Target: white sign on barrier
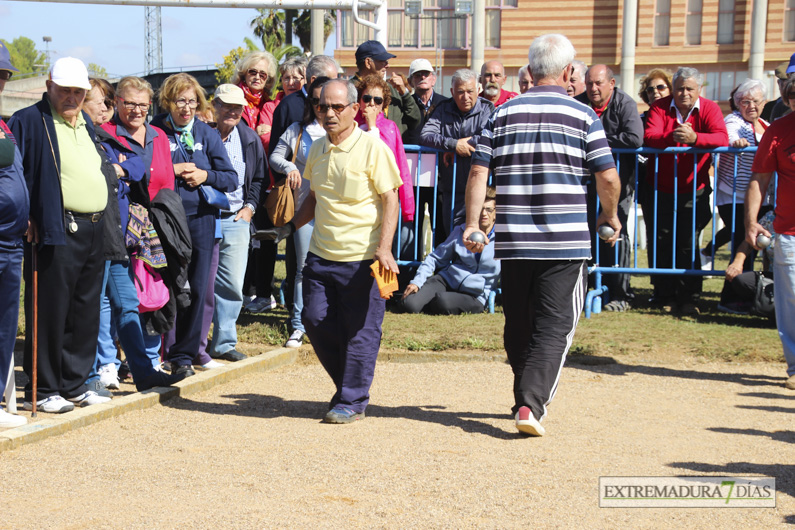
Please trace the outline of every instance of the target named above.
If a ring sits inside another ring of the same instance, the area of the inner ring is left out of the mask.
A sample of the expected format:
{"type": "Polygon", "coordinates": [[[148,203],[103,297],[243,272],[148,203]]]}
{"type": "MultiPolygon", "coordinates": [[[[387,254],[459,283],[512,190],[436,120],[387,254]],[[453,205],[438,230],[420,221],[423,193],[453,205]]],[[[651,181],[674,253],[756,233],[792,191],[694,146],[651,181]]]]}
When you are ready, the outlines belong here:
{"type": "Polygon", "coordinates": [[[411,174],[415,176],[414,185],[418,184],[422,187],[435,187],[436,165],[436,155],[433,153],[423,153],[421,161],[421,173],[418,175],[416,170],[419,157],[419,153],[406,153],[410,175],[411,174]]]}

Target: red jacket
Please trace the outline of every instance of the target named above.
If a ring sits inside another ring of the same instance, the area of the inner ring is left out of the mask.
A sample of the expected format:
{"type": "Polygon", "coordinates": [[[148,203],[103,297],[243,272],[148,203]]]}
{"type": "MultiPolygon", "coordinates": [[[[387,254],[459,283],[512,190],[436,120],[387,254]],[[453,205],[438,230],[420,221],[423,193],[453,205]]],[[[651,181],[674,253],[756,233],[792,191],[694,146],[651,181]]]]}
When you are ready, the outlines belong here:
{"type": "MultiPolygon", "coordinates": [[[[699,108],[692,111],[686,122],[691,124],[697,135],[696,143],[692,146],[674,142],[673,131],[678,126],[675,108],[671,107],[672,95],[656,101],[648,110],[643,145],[654,148],[685,147],[709,148],[728,146],[728,135],[722,113],[717,104],[702,97],[699,98],[699,108]]],[[[658,165],[658,190],[665,193],[692,193],[694,156],[698,156],[697,169],[697,189],[702,189],[709,183],[709,170],[712,158],[710,154],[695,155],[691,154],[679,154],[676,161],[678,184],[678,188],[674,191],[674,155],[660,155],[658,165]]],[[[648,161],[647,181],[652,187],[654,184],[654,154],[648,161]]]]}
{"type": "MultiPolygon", "coordinates": [[[[164,131],[148,124],[147,127],[151,127],[156,133],[153,144],[153,150],[151,167],[147,171],[149,198],[153,199],[162,188],[174,190],[175,181],[175,177],[168,138],[164,131]]],[[[129,148],[129,144],[126,139],[122,136],[117,135],[116,131],[117,123],[112,120],[100,126],[115,138],[123,145],[129,148]]]]}

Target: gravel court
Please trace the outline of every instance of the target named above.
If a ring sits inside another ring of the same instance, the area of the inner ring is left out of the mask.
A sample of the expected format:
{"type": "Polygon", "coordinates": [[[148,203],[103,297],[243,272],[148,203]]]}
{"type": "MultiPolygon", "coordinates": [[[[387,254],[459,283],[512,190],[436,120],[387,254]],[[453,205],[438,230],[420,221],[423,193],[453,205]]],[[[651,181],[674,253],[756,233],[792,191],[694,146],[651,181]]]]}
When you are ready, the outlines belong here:
{"type": "Polygon", "coordinates": [[[184,528],[188,527],[257,528],[311,527],[332,528],[516,528],[537,525],[544,527],[702,527],[719,524],[759,529],[795,522],[795,393],[783,389],[784,364],[741,364],[682,362],[655,366],[639,358],[625,363],[599,366],[572,364],[564,369],[557,398],[550,406],[543,439],[518,436],[509,415],[512,400],[510,367],[501,362],[378,363],[367,420],[349,426],[320,424],[333,388],[319,363],[300,363],[263,373],[252,374],[192,396],[114,418],[1,455],[5,528],[184,528]],[[598,476],[705,475],[771,475],[777,478],[777,509],[599,509],[598,476]]]}

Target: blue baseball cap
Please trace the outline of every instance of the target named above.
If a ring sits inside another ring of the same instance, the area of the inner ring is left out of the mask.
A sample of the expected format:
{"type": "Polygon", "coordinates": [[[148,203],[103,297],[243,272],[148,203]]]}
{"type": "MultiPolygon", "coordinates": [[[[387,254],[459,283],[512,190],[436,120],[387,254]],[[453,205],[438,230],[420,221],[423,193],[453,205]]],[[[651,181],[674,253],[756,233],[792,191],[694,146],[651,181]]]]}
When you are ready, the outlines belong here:
{"type": "Polygon", "coordinates": [[[786,70],[786,73],[789,74],[795,72],[795,54],[793,54],[790,59],[789,64],[786,70]]]}
{"type": "Polygon", "coordinates": [[[6,46],[0,40],[0,70],[6,70],[14,72],[20,71],[12,65],[10,61],[10,53],[6,46]]]}
{"type": "Polygon", "coordinates": [[[396,57],[395,55],[388,53],[383,45],[378,41],[372,39],[361,44],[357,49],[355,53],[355,58],[357,62],[361,61],[369,57],[375,60],[384,61],[396,57]]]}

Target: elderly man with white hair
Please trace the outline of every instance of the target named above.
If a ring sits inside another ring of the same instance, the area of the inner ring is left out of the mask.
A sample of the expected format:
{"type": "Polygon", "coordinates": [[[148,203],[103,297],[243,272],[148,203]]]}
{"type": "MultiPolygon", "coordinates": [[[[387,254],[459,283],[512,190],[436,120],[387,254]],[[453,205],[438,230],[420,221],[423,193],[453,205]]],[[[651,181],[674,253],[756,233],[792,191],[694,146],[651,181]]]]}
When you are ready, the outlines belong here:
{"type": "MultiPolygon", "coordinates": [[[[649,243],[655,245],[656,261],[651,267],[686,269],[701,269],[700,252],[692,252],[701,231],[711,219],[709,174],[712,156],[707,154],[660,155],[656,166],[653,154],[647,167],[658,168],[657,174],[652,170],[647,173],[647,195],[644,200],[644,210],[652,213],[648,222],[656,223],[656,240],[649,243]],[[655,200],[653,193],[656,185],[658,193],[655,200]]],[[[673,95],[655,101],[648,110],[644,140],[646,146],[655,148],[682,147],[713,148],[728,145],[728,136],[722,113],[717,104],[700,96],[704,77],[695,68],[681,67],[673,76],[673,95]]],[[[697,305],[702,289],[702,277],[690,275],[661,275],[654,280],[655,297],[667,313],[680,309],[682,314],[693,316],[700,313],[697,305]]]]}
{"type": "MultiPolygon", "coordinates": [[[[101,169],[102,160],[91,119],[81,110],[90,86],[86,67],[78,58],[64,57],[55,62],[51,68],[46,91],[41,101],[14,114],[8,124],[19,146],[31,201],[31,226],[27,234],[27,243],[37,243],[38,300],[34,300],[31,280],[33,267],[30,244],[26,249],[25,281],[26,285],[25,302],[26,322],[33,322],[34,303],[38,305],[38,381],[37,408],[43,412],[61,413],[73,410],[75,405],[84,406],[107,402],[110,398],[100,396],[85,385],[96,355],[101,290],[105,263],[103,248],[104,215],[111,191],[115,201],[115,194],[101,169]]],[[[33,377],[32,326],[26,328],[24,369],[31,381],[33,377]]],[[[25,387],[24,409],[33,409],[31,383],[25,387]]]]}
{"type": "Polygon", "coordinates": [[[564,35],[548,34],[535,39],[529,49],[529,68],[536,85],[526,93],[505,103],[494,111],[483,130],[473,158],[466,193],[466,228],[462,236],[464,245],[473,252],[482,252],[490,240],[478,226],[490,170],[498,195],[494,258],[500,259],[505,322],[504,335],[505,347],[514,375],[514,413],[516,427],[522,433],[541,437],[546,431],[540,424],[556,391],[561,372],[584,302],[587,271],[586,260],[591,257],[586,207],[586,184],[593,173],[602,206],[598,224],[609,224],[615,231],[610,242],[615,242],[622,227],[617,214],[619,176],[600,119],[592,109],[567,95],[575,49],[564,35]]]}

